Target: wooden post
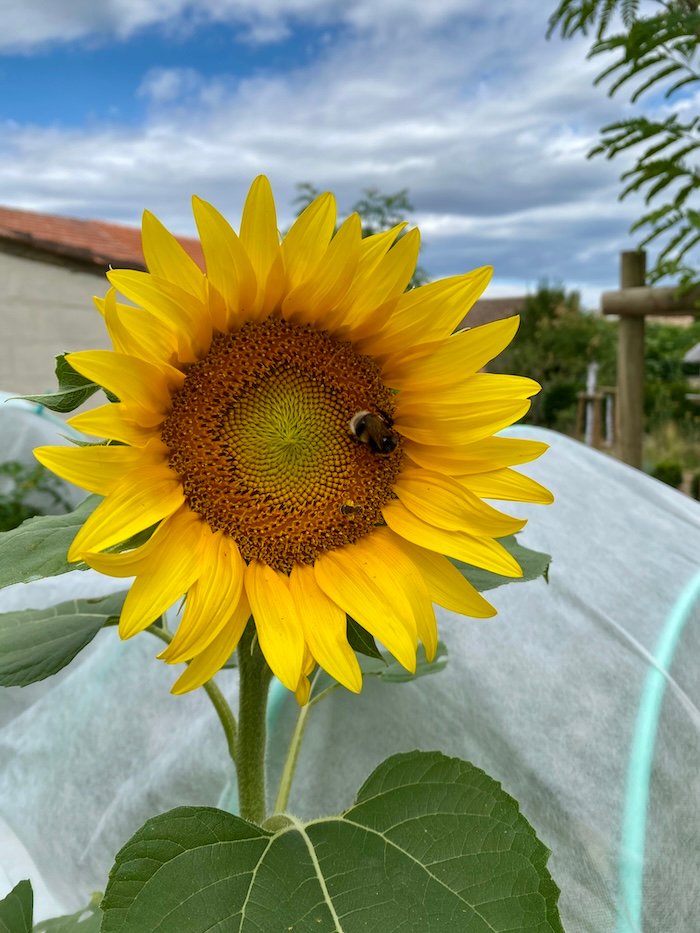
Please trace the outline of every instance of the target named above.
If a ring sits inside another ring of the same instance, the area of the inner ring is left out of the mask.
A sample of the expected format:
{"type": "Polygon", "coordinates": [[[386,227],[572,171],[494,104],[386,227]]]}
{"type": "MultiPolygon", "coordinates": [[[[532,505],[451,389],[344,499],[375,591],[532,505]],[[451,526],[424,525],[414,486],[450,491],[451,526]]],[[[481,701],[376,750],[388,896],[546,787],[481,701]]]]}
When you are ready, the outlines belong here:
{"type": "MultiPolygon", "coordinates": [[[[618,386],[617,399],[619,450],[620,456],[623,461],[637,468],[642,468],[643,412],[644,390],[644,349],[645,317],[622,314],[619,319],[618,330],[618,386]]],[[[621,253],[620,284],[621,289],[644,286],[646,273],[646,255],[644,251],[625,251],[621,253]]]]}

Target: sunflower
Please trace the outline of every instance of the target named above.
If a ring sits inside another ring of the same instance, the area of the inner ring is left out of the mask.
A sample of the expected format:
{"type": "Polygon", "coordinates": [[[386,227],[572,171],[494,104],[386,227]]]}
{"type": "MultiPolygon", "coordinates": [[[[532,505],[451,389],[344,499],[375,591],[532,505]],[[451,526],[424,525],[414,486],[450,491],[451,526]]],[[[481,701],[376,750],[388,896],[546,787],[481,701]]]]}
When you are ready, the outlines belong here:
{"type": "Polygon", "coordinates": [[[352,214],[337,228],[334,196],[316,197],[280,241],[270,183],[262,175],[253,182],[245,203],[239,235],[211,205],[195,197],[193,207],[206,264],[206,274],[151,213],[143,214],[143,249],[148,271],[110,271],[108,295],[97,302],[114,348],[69,353],[69,365],[119,399],[69,420],[75,429],[111,443],[37,449],[37,458],[58,475],[104,498],[76,535],[67,556],[114,577],[134,577],[118,626],[123,639],[142,631],[184,595],[184,609],[175,636],[159,657],[172,664],[190,662],[172,689],[179,694],[204,684],[228,661],[252,615],[261,649],[273,673],[305,703],[309,674],[317,663],[352,692],[361,690],[361,669],[346,636],[349,616],[380,641],[407,670],[415,670],[418,640],[432,659],[438,641],[433,603],[469,617],[490,617],[495,611],[449,561],[449,556],[506,576],[519,577],[520,567],[497,539],[518,531],[525,524],[482,500],[551,501],[548,491],[510,467],[532,460],[547,448],[540,442],[493,436],[525,414],[539,385],[528,378],[480,373],[481,368],[510,342],[519,323],[515,317],[455,333],[456,326],[489,283],[490,267],[407,290],[418,257],[419,233],[400,226],[363,238],[359,216],[352,214]],[[146,543],[116,553],[114,548],[146,529],[152,531],[146,543]]]}

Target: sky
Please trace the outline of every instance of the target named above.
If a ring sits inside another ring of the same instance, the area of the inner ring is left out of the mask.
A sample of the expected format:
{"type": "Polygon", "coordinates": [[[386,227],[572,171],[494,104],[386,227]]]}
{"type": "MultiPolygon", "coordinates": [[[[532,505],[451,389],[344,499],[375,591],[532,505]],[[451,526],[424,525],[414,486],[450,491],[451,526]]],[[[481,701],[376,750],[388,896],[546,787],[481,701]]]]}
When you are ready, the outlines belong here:
{"type": "Polygon", "coordinates": [[[177,234],[195,234],[189,203],[192,193],[211,201],[237,226],[246,191],[256,174],[268,174],[275,192],[281,229],[293,219],[297,183],[307,181],[335,193],[345,213],[368,186],[390,194],[407,187],[422,238],[421,265],[433,279],[485,264],[496,267],[490,296],[523,294],[545,281],[581,291],[585,307],[596,309],[600,291],[617,287],[619,251],[637,246],[628,226],[640,212],[639,201],[617,201],[624,162],[585,158],[602,125],[630,114],[624,95],[611,99],[592,82],[602,64],[586,61],[587,40],[546,39],[547,20],[556,2],[517,0],[147,0],[0,0],[0,205],[136,225],[147,207],[177,234]]]}

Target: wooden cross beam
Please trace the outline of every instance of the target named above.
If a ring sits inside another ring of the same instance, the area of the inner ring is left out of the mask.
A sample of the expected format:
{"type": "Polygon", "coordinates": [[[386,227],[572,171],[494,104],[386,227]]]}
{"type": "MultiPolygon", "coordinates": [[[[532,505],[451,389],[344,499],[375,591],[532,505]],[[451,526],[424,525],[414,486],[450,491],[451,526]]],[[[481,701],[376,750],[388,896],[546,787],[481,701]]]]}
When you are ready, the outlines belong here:
{"type": "Polygon", "coordinates": [[[623,251],[621,255],[620,274],[620,290],[603,293],[601,301],[603,314],[619,316],[618,335],[618,358],[617,419],[620,457],[625,462],[640,469],[642,465],[644,379],[644,336],[646,315],[667,316],[698,313],[693,303],[700,301],[700,289],[695,289],[679,297],[677,288],[645,286],[646,268],[646,253],[642,251],[623,251]]]}

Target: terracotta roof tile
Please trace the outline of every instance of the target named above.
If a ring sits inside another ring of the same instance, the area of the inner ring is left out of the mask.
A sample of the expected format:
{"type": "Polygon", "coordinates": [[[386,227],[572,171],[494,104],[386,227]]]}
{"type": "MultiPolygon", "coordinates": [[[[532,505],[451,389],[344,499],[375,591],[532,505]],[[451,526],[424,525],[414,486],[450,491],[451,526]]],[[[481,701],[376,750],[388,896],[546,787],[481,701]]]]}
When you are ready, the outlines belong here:
{"type": "MultiPolygon", "coordinates": [[[[78,219],[0,207],[0,239],[32,247],[42,251],[81,260],[102,268],[111,264],[136,268],[144,268],[140,229],[101,221],[78,219]]],[[[191,256],[203,267],[203,257],[199,241],[191,238],[178,237],[179,241],[191,256]]]]}

